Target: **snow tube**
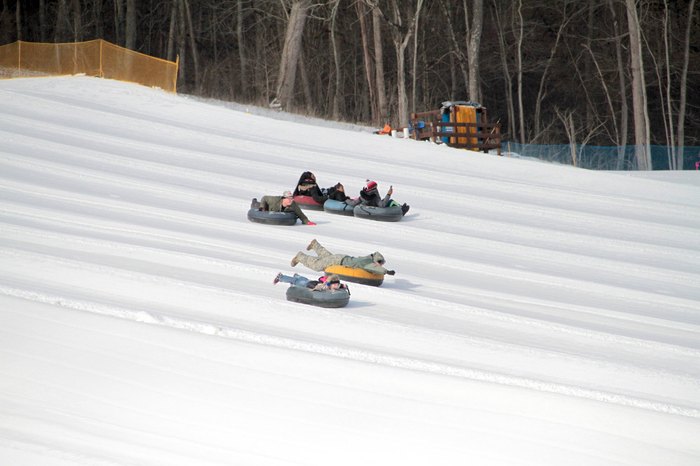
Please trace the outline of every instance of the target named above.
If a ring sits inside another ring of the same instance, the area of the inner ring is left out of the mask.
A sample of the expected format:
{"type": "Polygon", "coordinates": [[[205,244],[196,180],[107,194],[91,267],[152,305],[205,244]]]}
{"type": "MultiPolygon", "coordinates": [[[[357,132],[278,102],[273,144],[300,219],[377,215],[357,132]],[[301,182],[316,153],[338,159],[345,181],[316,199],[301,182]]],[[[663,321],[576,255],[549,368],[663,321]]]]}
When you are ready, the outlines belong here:
{"type": "Polygon", "coordinates": [[[327,308],[337,308],[346,306],[349,301],[350,295],[347,288],[340,289],[335,291],[314,291],[308,287],[292,285],[286,290],[286,299],[289,301],[312,305],[327,308]]]}
{"type": "Polygon", "coordinates": [[[326,268],[324,271],[326,275],[336,274],[341,280],[373,286],[379,286],[383,283],[384,277],[382,274],[375,274],[359,268],[354,268],[338,265],[333,265],[326,268]]]}
{"type": "Polygon", "coordinates": [[[247,216],[250,221],[263,224],[274,225],[283,225],[288,226],[295,225],[298,217],[294,212],[281,212],[263,211],[251,208],[248,212],[247,216]]]}
{"type": "Polygon", "coordinates": [[[401,220],[403,216],[401,206],[380,207],[376,207],[364,205],[358,205],[353,208],[354,216],[373,220],[391,222],[395,222],[401,220]]]}
{"type": "Polygon", "coordinates": [[[350,216],[354,215],[353,206],[349,205],[345,202],[332,199],[328,199],[323,205],[324,211],[329,213],[350,216]]]}
{"type": "Polygon", "coordinates": [[[322,204],[316,201],[313,197],[304,195],[297,195],[292,198],[302,209],[309,210],[317,210],[321,211],[324,209],[322,204]]]}

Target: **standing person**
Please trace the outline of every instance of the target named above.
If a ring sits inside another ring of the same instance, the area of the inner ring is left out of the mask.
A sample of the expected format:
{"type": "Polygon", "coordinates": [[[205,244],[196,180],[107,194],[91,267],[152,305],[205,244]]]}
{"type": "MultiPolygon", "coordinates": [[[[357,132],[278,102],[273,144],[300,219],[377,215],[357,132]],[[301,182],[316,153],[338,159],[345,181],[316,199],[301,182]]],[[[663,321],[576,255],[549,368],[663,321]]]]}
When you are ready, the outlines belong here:
{"type": "Polygon", "coordinates": [[[300,195],[312,197],[318,204],[323,204],[327,198],[319,187],[317,183],[315,175],[309,171],[304,171],[300,177],[293,194],[295,196],[300,195]]]}
{"type": "MultiPolygon", "coordinates": [[[[391,199],[393,192],[393,187],[391,185],[386,195],[383,199],[378,190],[378,186],[375,181],[367,180],[367,184],[360,192],[360,202],[364,205],[375,207],[383,207],[398,206],[399,204],[395,201],[391,199]]],[[[405,215],[408,211],[410,207],[405,203],[401,206],[402,214],[405,215]]]]}
{"type": "Polygon", "coordinates": [[[315,251],[316,256],[312,256],[299,251],[291,261],[291,266],[294,267],[300,263],[313,270],[318,271],[323,271],[328,267],[332,265],[340,265],[352,268],[358,268],[377,275],[394,275],[395,271],[384,268],[385,260],[382,254],[378,252],[365,256],[355,257],[343,254],[333,254],[322,246],[315,238],[309,244],[306,249],[315,251]]]}
{"type": "Polygon", "coordinates": [[[289,191],[285,191],[282,196],[264,195],[259,203],[255,198],[250,206],[253,208],[258,208],[259,210],[277,212],[294,212],[304,225],[315,226],[316,224],[308,219],[299,206],[294,202],[292,193],[289,191]]]}

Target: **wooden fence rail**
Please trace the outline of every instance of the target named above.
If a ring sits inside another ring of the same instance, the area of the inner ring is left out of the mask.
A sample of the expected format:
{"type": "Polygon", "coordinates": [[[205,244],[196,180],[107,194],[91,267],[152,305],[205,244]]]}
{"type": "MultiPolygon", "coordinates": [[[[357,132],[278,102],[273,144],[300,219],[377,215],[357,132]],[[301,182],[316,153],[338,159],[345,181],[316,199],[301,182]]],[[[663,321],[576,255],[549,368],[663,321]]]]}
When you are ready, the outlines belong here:
{"type": "Polygon", "coordinates": [[[412,137],[417,140],[428,140],[438,143],[445,142],[449,147],[461,148],[486,152],[496,148],[500,156],[501,140],[500,123],[489,123],[482,114],[482,121],[475,123],[461,123],[441,121],[441,110],[435,110],[426,112],[412,113],[410,119],[410,124],[413,129],[412,137]],[[442,138],[449,138],[446,142],[442,138]]]}

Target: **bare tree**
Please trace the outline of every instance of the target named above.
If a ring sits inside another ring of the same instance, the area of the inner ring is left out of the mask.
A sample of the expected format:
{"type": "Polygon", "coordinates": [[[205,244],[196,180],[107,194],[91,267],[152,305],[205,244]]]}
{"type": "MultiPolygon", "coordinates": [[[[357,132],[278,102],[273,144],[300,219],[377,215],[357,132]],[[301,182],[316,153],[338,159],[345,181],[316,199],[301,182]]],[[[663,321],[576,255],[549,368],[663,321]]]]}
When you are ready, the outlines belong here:
{"type": "Polygon", "coordinates": [[[136,50],[137,32],[137,0],[126,0],[126,20],[125,43],[125,48],[132,50],[136,50]]]}
{"type": "Polygon", "coordinates": [[[192,15],[189,6],[189,0],[180,0],[182,3],[182,7],[181,11],[184,16],[183,21],[183,28],[187,27],[190,49],[191,49],[194,75],[194,83],[196,92],[200,93],[201,89],[200,85],[201,81],[200,77],[199,56],[198,50],[196,44],[196,38],[192,19],[192,15]]]}
{"type": "Polygon", "coordinates": [[[507,112],[507,134],[515,135],[515,126],[516,120],[514,103],[512,79],[508,61],[508,48],[506,42],[505,34],[506,24],[504,19],[502,19],[502,14],[497,0],[492,0],[492,12],[496,26],[496,31],[498,43],[500,60],[504,81],[506,106],[507,112]]]}
{"type": "Polygon", "coordinates": [[[336,21],[338,14],[338,7],[341,0],[332,0],[330,5],[331,9],[330,26],[330,38],[332,47],[335,79],[335,83],[333,95],[332,114],[333,119],[338,120],[343,110],[342,81],[343,83],[340,59],[336,37],[336,21]]]}
{"type": "Polygon", "coordinates": [[[373,62],[371,56],[369,34],[367,22],[367,9],[364,1],[357,1],[355,4],[358,20],[360,26],[363,62],[368,93],[369,104],[370,108],[371,122],[376,125],[380,124],[381,120],[376,93],[375,79],[373,62]]]}
{"type": "Polygon", "coordinates": [[[382,120],[387,120],[389,115],[386,94],[386,86],[384,76],[384,63],[381,24],[381,14],[378,9],[372,7],[373,33],[374,44],[376,83],[377,101],[379,116],[382,120]]]}
{"type": "MultiPolygon", "coordinates": [[[[521,143],[525,144],[526,140],[525,127],[525,121],[523,97],[523,54],[522,50],[524,33],[524,21],[522,13],[522,0],[518,0],[517,7],[517,16],[518,34],[516,42],[517,46],[516,57],[517,89],[518,106],[519,134],[521,143]]],[[[514,14],[514,19],[517,17],[514,14]]]]}
{"type": "Polygon", "coordinates": [[[124,14],[125,14],[123,0],[114,0],[114,29],[115,39],[114,41],[118,44],[123,45],[123,32],[124,14]]]}
{"type": "Polygon", "coordinates": [[[48,35],[48,27],[46,19],[46,7],[45,0],[40,0],[39,7],[39,17],[40,39],[41,42],[46,42],[48,35]]]}
{"type": "Polygon", "coordinates": [[[446,24],[446,31],[450,39],[450,44],[451,48],[450,52],[452,83],[453,90],[450,94],[450,99],[456,99],[456,93],[454,90],[457,85],[457,80],[455,76],[454,61],[456,60],[462,74],[465,88],[469,89],[469,75],[467,59],[460,47],[457,38],[455,28],[452,19],[455,14],[452,0],[439,0],[440,5],[443,12],[446,24]]]}
{"type": "Polygon", "coordinates": [[[70,23],[70,19],[68,13],[68,9],[66,4],[66,0],[58,0],[55,21],[54,38],[54,42],[63,42],[67,40],[68,32],[68,24],[70,23]]]}
{"type": "Polygon", "coordinates": [[[246,45],[244,39],[244,11],[243,7],[244,1],[240,0],[237,3],[236,26],[236,35],[238,44],[239,60],[239,83],[242,95],[247,97],[248,91],[248,75],[247,64],[246,45]]]}
{"type": "Polygon", "coordinates": [[[469,67],[468,96],[470,101],[477,102],[481,102],[480,75],[480,47],[483,28],[483,0],[472,0],[472,8],[471,22],[470,24],[467,5],[467,0],[463,0],[465,15],[465,21],[468,34],[467,48],[468,52],[467,54],[469,67]]]}
{"type": "Polygon", "coordinates": [[[551,46],[549,55],[541,75],[539,82],[538,92],[535,101],[535,108],[533,120],[534,128],[532,140],[537,140],[541,135],[541,121],[542,105],[546,92],[546,86],[549,78],[548,74],[550,69],[553,65],[557,50],[564,33],[570,22],[580,11],[573,12],[567,11],[568,4],[564,3],[561,13],[561,19],[558,26],[555,39],[551,46]]]}
{"type": "Polygon", "coordinates": [[[178,4],[177,0],[171,3],[170,11],[169,32],[168,34],[166,58],[171,61],[176,61],[176,55],[175,51],[177,40],[177,30],[178,4]]]}
{"type": "Polygon", "coordinates": [[[19,0],[17,0],[16,3],[15,16],[16,36],[16,40],[20,41],[23,39],[22,36],[22,27],[21,29],[22,22],[21,13],[22,9],[21,8],[21,4],[19,0]]]}
{"type": "Polygon", "coordinates": [[[676,155],[676,161],[675,165],[677,169],[682,170],[684,165],[685,135],[685,120],[687,101],[687,82],[689,61],[689,49],[690,45],[693,20],[695,0],[690,0],[688,7],[687,22],[683,45],[683,56],[682,69],[679,86],[680,90],[679,106],[677,125],[677,131],[678,151],[676,155]]]}
{"type": "Polygon", "coordinates": [[[626,5],[630,43],[630,52],[632,83],[633,111],[635,130],[635,156],[639,170],[652,170],[652,164],[650,150],[650,134],[646,92],[642,53],[641,34],[639,19],[635,0],[626,0],[626,5]]]}
{"type": "MultiPolygon", "coordinates": [[[[388,4],[385,8],[389,10],[389,15],[376,3],[372,6],[381,12],[382,16],[390,27],[391,34],[396,56],[397,80],[398,120],[399,126],[404,127],[408,126],[408,102],[406,86],[405,57],[406,48],[411,37],[414,32],[414,25],[418,18],[423,5],[423,0],[417,0],[410,10],[410,15],[406,18],[403,17],[403,9],[408,10],[408,8],[401,9],[397,0],[388,0],[388,4]]],[[[406,7],[403,3],[401,6],[406,7]]]]}
{"type": "MultiPolygon", "coordinates": [[[[613,4],[613,0],[608,0],[608,5],[613,21],[613,31],[615,46],[615,53],[617,66],[618,84],[618,89],[620,105],[620,128],[618,137],[616,141],[618,148],[617,168],[622,169],[626,152],[626,148],[628,132],[628,105],[626,79],[625,65],[622,52],[623,48],[616,6],[613,4]]],[[[615,118],[613,113],[613,119],[615,118]]]]}
{"type": "Polygon", "coordinates": [[[309,9],[311,4],[311,0],[295,0],[292,6],[288,21],[282,54],[280,62],[277,84],[277,95],[276,99],[281,107],[286,109],[290,108],[293,98],[294,87],[299,58],[301,51],[303,33],[309,9]]]}
{"type": "Polygon", "coordinates": [[[667,0],[664,0],[664,10],[662,22],[662,33],[661,37],[663,45],[663,65],[659,64],[656,60],[655,54],[650,50],[650,57],[654,64],[654,69],[657,76],[657,84],[659,88],[659,98],[662,104],[660,107],[663,118],[662,117],[667,145],[667,154],[670,169],[675,169],[674,165],[676,160],[675,154],[676,152],[672,104],[673,100],[671,90],[671,71],[669,41],[669,13],[667,0]],[[662,77],[663,69],[665,72],[662,77]]]}
{"type": "Polygon", "coordinates": [[[96,38],[103,39],[103,0],[94,0],[93,5],[93,22],[95,26],[95,34],[96,38]]]}
{"type": "MultiPolygon", "coordinates": [[[[416,15],[416,19],[414,23],[413,44],[412,58],[411,75],[411,97],[410,106],[415,109],[417,96],[417,78],[419,73],[418,70],[419,31],[420,20],[419,19],[420,15],[419,11],[416,15]]],[[[408,124],[408,117],[406,121],[406,127],[408,124]]]]}

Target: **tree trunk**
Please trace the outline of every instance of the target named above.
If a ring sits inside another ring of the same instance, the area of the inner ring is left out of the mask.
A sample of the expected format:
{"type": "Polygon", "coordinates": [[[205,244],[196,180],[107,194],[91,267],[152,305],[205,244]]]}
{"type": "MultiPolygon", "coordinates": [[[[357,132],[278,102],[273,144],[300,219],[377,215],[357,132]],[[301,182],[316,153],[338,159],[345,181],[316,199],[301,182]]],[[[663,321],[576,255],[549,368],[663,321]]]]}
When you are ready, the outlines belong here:
{"type": "Polygon", "coordinates": [[[368,95],[370,107],[371,119],[372,124],[376,125],[380,125],[381,121],[377,99],[375,85],[373,77],[374,75],[374,69],[371,57],[371,53],[369,43],[369,37],[366,18],[367,11],[364,2],[359,1],[355,4],[360,27],[363,58],[363,62],[365,71],[365,76],[367,83],[368,95]]]}
{"type": "Polygon", "coordinates": [[[337,13],[340,0],[334,0],[334,1],[331,7],[331,15],[330,36],[333,54],[335,81],[332,109],[332,118],[338,121],[343,110],[342,83],[342,73],[340,63],[340,59],[335,32],[337,13]]]}
{"type": "Polygon", "coordinates": [[[167,49],[166,58],[171,61],[176,61],[175,48],[177,40],[176,36],[177,32],[178,2],[174,0],[171,4],[170,21],[168,37],[167,44],[167,49]]]}
{"type": "Polygon", "coordinates": [[[562,123],[566,133],[569,140],[569,145],[571,160],[573,166],[577,166],[577,154],[576,133],[575,124],[573,118],[573,110],[571,110],[564,112],[555,107],[555,112],[562,123]]]}
{"type": "Polygon", "coordinates": [[[545,90],[549,70],[553,62],[557,49],[565,29],[569,22],[572,16],[565,10],[562,13],[562,17],[561,22],[558,28],[555,40],[551,47],[549,56],[541,76],[537,96],[535,102],[535,108],[533,120],[534,126],[534,134],[531,141],[535,142],[541,135],[540,133],[541,127],[541,112],[542,104],[545,94],[545,90]]]}
{"type": "Polygon", "coordinates": [[[400,43],[394,43],[397,63],[397,91],[398,107],[397,111],[398,115],[398,123],[399,127],[407,126],[408,120],[408,101],[406,89],[405,58],[405,46],[400,43]]]}
{"type": "Polygon", "coordinates": [[[126,21],[125,44],[126,49],[136,50],[137,30],[137,0],[126,0],[126,21]]]}
{"type": "MultiPolygon", "coordinates": [[[[440,0],[440,4],[442,8],[446,23],[446,29],[450,39],[451,48],[450,59],[451,85],[450,100],[457,100],[456,91],[457,83],[455,67],[455,59],[457,60],[462,74],[463,84],[467,90],[469,86],[469,74],[468,70],[467,59],[461,51],[456,36],[452,19],[453,15],[452,0],[444,1],[440,0]]],[[[467,14],[465,4],[465,15],[467,14]]]]}
{"type": "Polygon", "coordinates": [[[669,43],[669,13],[667,0],[664,0],[664,14],[663,29],[664,55],[665,59],[664,61],[666,74],[665,78],[666,84],[665,94],[667,119],[665,119],[666,123],[666,128],[669,159],[669,169],[679,169],[675,166],[676,160],[676,153],[675,134],[673,116],[671,86],[671,62],[669,43]]]}
{"type": "Polygon", "coordinates": [[[620,129],[618,141],[618,150],[617,169],[622,169],[624,164],[628,134],[628,115],[629,111],[628,106],[625,65],[622,53],[623,47],[619,27],[619,23],[615,5],[613,4],[613,0],[608,0],[608,4],[613,20],[613,31],[615,39],[615,45],[620,103],[620,129]]]}
{"type": "Polygon", "coordinates": [[[376,80],[375,79],[378,110],[378,118],[383,122],[388,121],[389,117],[386,94],[386,87],[384,75],[384,68],[383,49],[381,29],[381,15],[378,9],[372,8],[373,30],[375,62],[376,80]]]}
{"type": "MultiPolygon", "coordinates": [[[[584,6],[588,11],[586,26],[586,36],[584,45],[590,52],[593,39],[593,34],[595,18],[595,11],[597,0],[588,0],[586,5],[584,6]]],[[[592,62],[593,59],[592,54],[584,54],[584,69],[582,82],[585,83],[590,81],[593,73],[592,68],[593,63],[592,62]]],[[[596,117],[598,110],[592,104],[588,103],[586,106],[586,113],[585,126],[588,131],[594,126],[596,117]]]]}
{"type": "Polygon", "coordinates": [[[80,0],[73,0],[72,4],[73,22],[73,41],[78,42],[82,41],[83,36],[82,25],[82,18],[81,5],[80,0]]]}
{"type": "Polygon", "coordinates": [[[632,83],[633,110],[635,130],[635,155],[639,170],[652,170],[650,147],[649,124],[642,53],[640,25],[636,7],[635,0],[626,0],[626,4],[630,42],[630,50],[632,83]]]}
{"type": "Polygon", "coordinates": [[[393,44],[395,49],[397,65],[397,87],[398,109],[398,123],[400,127],[404,127],[408,126],[409,115],[408,114],[408,102],[406,86],[405,57],[405,51],[409,41],[414,31],[414,26],[420,14],[423,4],[423,0],[418,0],[410,17],[405,20],[402,17],[402,11],[399,7],[397,0],[390,0],[391,19],[377,7],[391,28],[393,44]]]}
{"type": "Polygon", "coordinates": [[[177,19],[176,23],[177,33],[177,39],[176,41],[179,58],[179,80],[187,90],[187,60],[188,62],[186,43],[186,32],[184,6],[182,0],[174,0],[177,5],[177,19]]]}
{"type": "Polygon", "coordinates": [[[507,116],[508,124],[506,134],[512,138],[515,137],[515,126],[516,122],[513,93],[513,87],[511,74],[509,69],[508,60],[509,53],[507,49],[505,38],[505,23],[502,19],[500,10],[496,0],[493,0],[493,7],[492,11],[494,18],[498,40],[498,44],[500,53],[500,60],[503,71],[504,84],[506,100],[507,116]]]}
{"type": "Polygon", "coordinates": [[[115,42],[119,45],[124,45],[123,38],[122,40],[123,31],[122,31],[124,19],[124,11],[123,0],[114,0],[114,26],[115,42]]]}
{"type": "Polygon", "coordinates": [[[522,14],[522,0],[518,1],[517,11],[519,30],[517,41],[516,66],[517,70],[517,91],[519,115],[519,133],[521,145],[526,143],[524,116],[523,95],[523,74],[522,51],[522,46],[524,31],[524,22],[522,14]]]}
{"type": "Polygon", "coordinates": [[[95,0],[93,4],[93,21],[95,25],[95,37],[99,39],[103,39],[103,10],[103,0],[95,0]]]}
{"type": "MultiPolygon", "coordinates": [[[[480,75],[480,46],[483,27],[483,0],[473,0],[472,5],[471,26],[468,27],[469,33],[467,46],[468,54],[469,77],[468,82],[468,97],[471,102],[481,102],[480,75]]],[[[464,0],[465,16],[465,20],[467,17],[467,4],[464,0]]]]}
{"type": "Polygon", "coordinates": [[[66,37],[67,33],[66,29],[66,24],[70,22],[67,16],[67,11],[66,0],[58,0],[58,4],[55,21],[56,26],[54,32],[54,37],[53,41],[57,43],[64,42],[68,39],[66,37]]]}
{"type": "MultiPolygon", "coordinates": [[[[418,64],[417,65],[418,57],[418,48],[419,26],[418,28],[420,22],[419,17],[420,13],[418,12],[416,15],[415,28],[413,35],[414,42],[413,45],[413,53],[412,68],[411,72],[412,78],[411,99],[410,106],[415,112],[416,107],[417,95],[417,91],[416,87],[418,71],[417,72],[418,64]]],[[[408,117],[405,125],[408,126],[408,117]]]]}
{"type": "Polygon", "coordinates": [[[693,21],[694,8],[695,0],[691,0],[688,7],[687,24],[684,41],[684,48],[682,69],[679,86],[680,88],[679,109],[677,123],[677,133],[678,151],[676,155],[676,165],[679,170],[684,169],[685,127],[685,119],[687,100],[687,80],[689,61],[689,51],[691,32],[693,21]]]}
{"type": "Polygon", "coordinates": [[[287,26],[283,50],[280,62],[277,86],[277,99],[282,109],[290,109],[293,102],[296,74],[302,43],[302,39],[305,23],[312,0],[295,0],[293,4],[287,26]]]}
{"type": "Polygon", "coordinates": [[[45,0],[40,0],[39,5],[39,16],[40,38],[41,42],[46,42],[48,35],[47,29],[46,12],[46,7],[45,0]]]}
{"type": "MultiPolygon", "coordinates": [[[[194,72],[195,89],[197,93],[201,92],[201,81],[198,52],[196,44],[196,38],[193,25],[191,12],[189,6],[189,0],[181,0],[183,4],[183,9],[185,16],[185,20],[188,32],[190,48],[191,49],[194,72]]],[[[186,27],[184,23],[182,27],[186,27]]]]}
{"type": "Polygon", "coordinates": [[[305,57],[303,49],[300,51],[298,67],[301,77],[302,86],[307,114],[312,115],[316,114],[315,109],[313,96],[311,90],[311,86],[310,81],[308,77],[307,69],[305,65],[305,57]]]}
{"type": "Polygon", "coordinates": [[[241,95],[246,99],[248,99],[248,78],[246,49],[244,39],[244,17],[243,0],[239,0],[237,3],[237,11],[236,34],[238,44],[239,66],[239,80],[241,95]]]}
{"type": "Polygon", "coordinates": [[[16,40],[19,41],[23,40],[22,34],[22,30],[21,25],[22,25],[21,14],[21,8],[20,1],[18,0],[16,2],[15,18],[16,30],[16,40]]]}

